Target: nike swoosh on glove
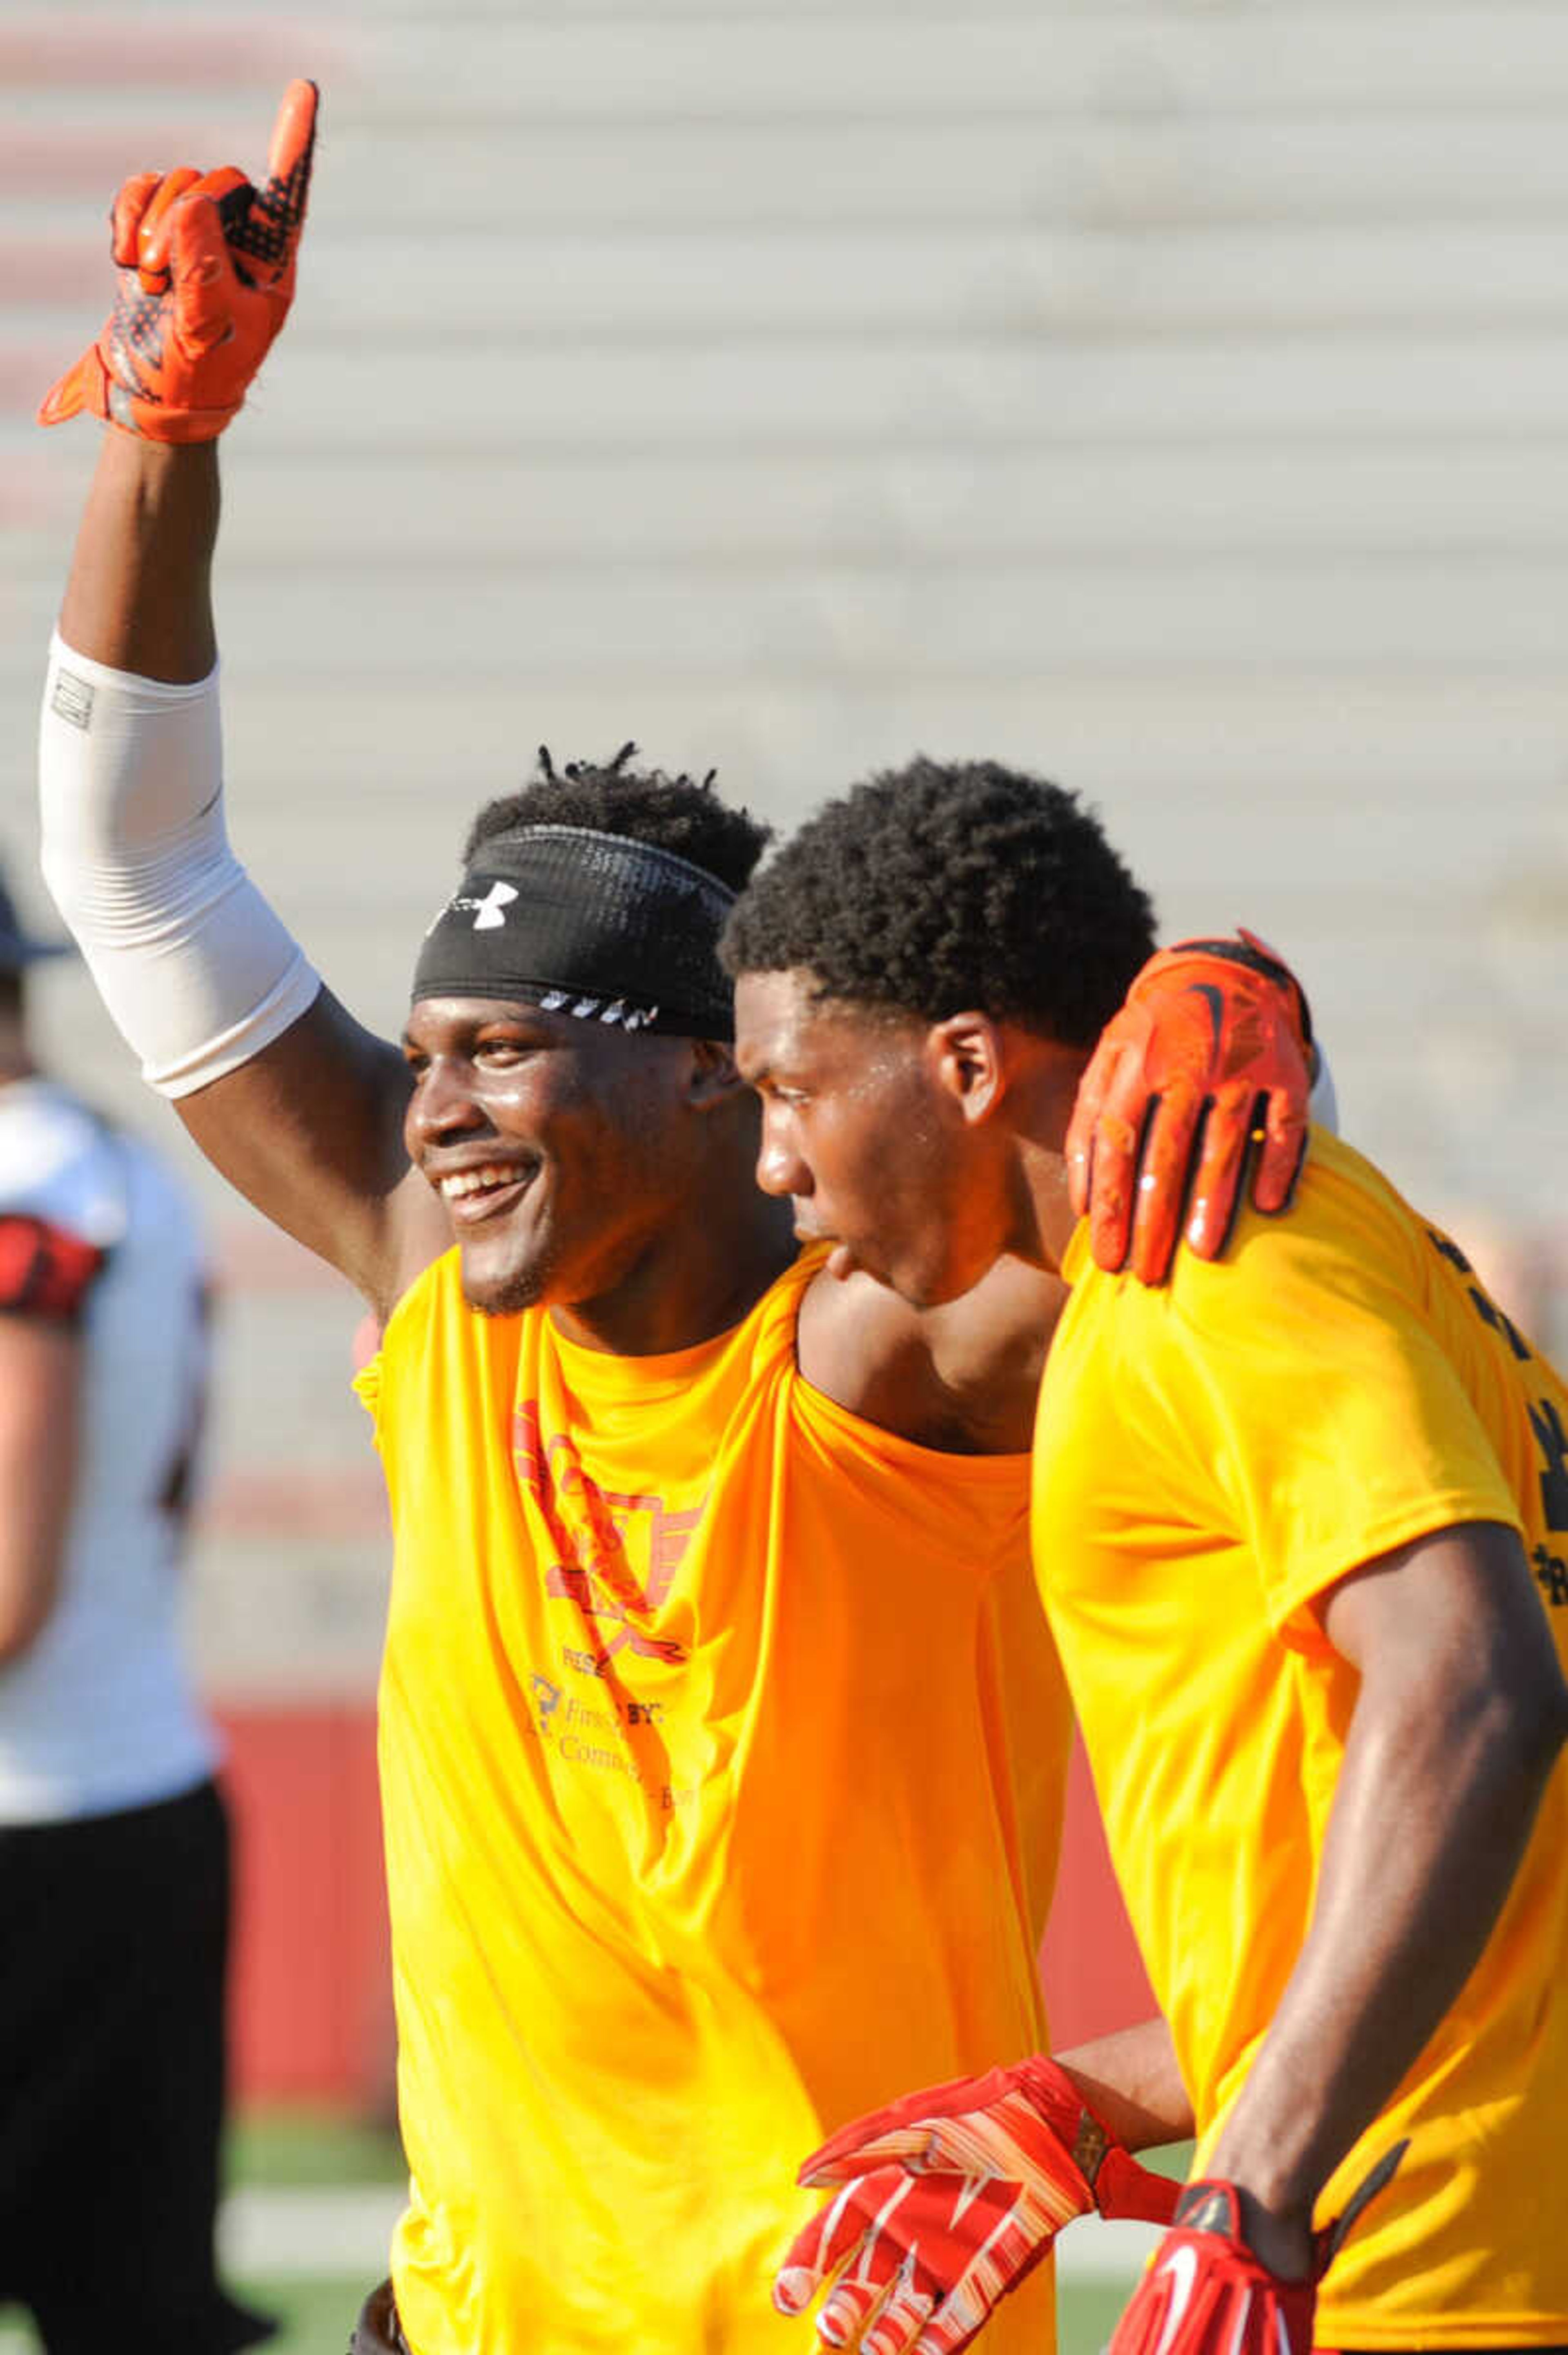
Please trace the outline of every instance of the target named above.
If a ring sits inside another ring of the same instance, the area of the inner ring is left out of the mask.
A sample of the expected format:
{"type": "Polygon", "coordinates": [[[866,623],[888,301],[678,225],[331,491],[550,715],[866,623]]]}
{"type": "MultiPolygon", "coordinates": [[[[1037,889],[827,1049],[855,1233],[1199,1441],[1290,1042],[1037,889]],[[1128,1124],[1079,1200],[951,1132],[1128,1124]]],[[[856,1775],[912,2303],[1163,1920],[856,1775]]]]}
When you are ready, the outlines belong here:
{"type": "Polygon", "coordinates": [[[1239,2189],[1226,2180],[1200,2180],[1182,2190],[1170,2232],[1163,2239],[1110,2340],[1107,2355],[1310,2355],[1318,2285],[1357,2217],[1393,2175],[1409,2144],[1402,2140],[1372,2169],[1337,2222],[1314,2234],[1312,2265],[1305,2279],[1287,2281],[1270,2272],[1245,2241],[1239,2189]]]}

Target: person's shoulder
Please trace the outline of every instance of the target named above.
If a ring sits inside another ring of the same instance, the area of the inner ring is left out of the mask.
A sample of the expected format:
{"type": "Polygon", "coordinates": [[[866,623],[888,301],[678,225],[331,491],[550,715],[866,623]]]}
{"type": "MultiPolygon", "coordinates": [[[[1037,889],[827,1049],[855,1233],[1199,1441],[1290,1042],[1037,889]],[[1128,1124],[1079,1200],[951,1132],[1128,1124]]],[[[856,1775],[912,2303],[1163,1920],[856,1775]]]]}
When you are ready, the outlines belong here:
{"type": "Polygon", "coordinates": [[[405,1354],[423,1348],[426,1337],[438,1324],[447,1323],[458,1331],[481,1330],[486,1320],[467,1304],[462,1290],[460,1251],[454,1244],[425,1264],[400,1294],[387,1314],[380,1327],[380,1355],[405,1354]]]}
{"type": "Polygon", "coordinates": [[[101,1250],[121,1241],[127,1221],[126,1172],[112,1132],[99,1117],[69,1092],[50,1082],[30,1078],[0,1088],[0,1217],[23,1218],[61,1227],[101,1250]]]}
{"type": "Polygon", "coordinates": [[[1430,1246],[1425,1225],[1376,1166],[1334,1135],[1315,1128],[1307,1165],[1291,1205],[1273,1215],[1244,1208],[1223,1254],[1210,1262],[1179,1246],[1165,1284],[1146,1286],[1128,1271],[1104,1271],[1093,1263],[1083,1225],[1075,1234],[1065,1265],[1072,1294],[1047,1368],[1047,1387],[1059,1428],[1071,1402],[1098,1417],[1113,1401],[1119,1412],[1144,1412],[1151,1400],[1178,1395],[1189,1399],[1205,1387],[1238,1399],[1284,1368],[1305,1376],[1339,1337],[1366,1329],[1367,1320],[1406,1324],[1424,1316],[1430,1285],[1430,1246]]]}
{"type": "Polygon", "coordinates": [[[1403,1282],[1415,1271],[1422,1257],[1425,1223],[1380,1167],[1342,1139],[1315,1125],[1302,1178],[1291,1204],[1282,1212],[1264,1214],[1249,1206],[1242,1214],[1229,1252],[1216,1263],[1198,1262],[1186,1251],[1179,1252],[1174,1281],[1186,1293],[1232,1271],[1249,1291],[1264,1290],[1293,1276],[1334,1284],[1346,1281],[1403,1282]]]}
{"type": "Polygon", "coordinates": [[[1232,1315],[1251,1316],[1282,1286],[1314,1282],[1332,1284],[1360,1276],[1403,1281],[1419,1261],[1426,1224],[1378,1167],[1330,1132],[1314,1127],[1309,1153],[1295,1194],[1285,1210],[1266,1214],[1246,1205],[1221,1256],[1207,1261],[1180,1243],[1164,1284],[1144,1285],[1128,1271],[1104,1270],[1092,1260],[1085,1224],[1077,1229],[1064,1266],[1074,1297],[1070,1330],[1114,1307],[1118,1323],[1146,1325],[1152,1333],[1184,1316],[1202,1325],[1232,1315]]]}

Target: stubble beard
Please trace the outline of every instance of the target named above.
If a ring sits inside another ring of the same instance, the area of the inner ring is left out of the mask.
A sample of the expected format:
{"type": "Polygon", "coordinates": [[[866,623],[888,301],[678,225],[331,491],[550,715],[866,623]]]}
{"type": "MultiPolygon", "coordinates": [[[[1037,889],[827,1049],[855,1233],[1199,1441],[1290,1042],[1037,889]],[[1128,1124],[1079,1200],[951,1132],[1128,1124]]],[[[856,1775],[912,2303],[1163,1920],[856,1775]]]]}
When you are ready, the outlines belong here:
{"type": "Polygon", "coordinates": [[[464,1299],[468,1307],[483,1316],[500,1318],[515,1316],[547,1301],[557,1269],[556,1255],[547,1252],[485,1284],[480,1292],[471,1288],[465,1272],[463,1280],[464,1299]]]}

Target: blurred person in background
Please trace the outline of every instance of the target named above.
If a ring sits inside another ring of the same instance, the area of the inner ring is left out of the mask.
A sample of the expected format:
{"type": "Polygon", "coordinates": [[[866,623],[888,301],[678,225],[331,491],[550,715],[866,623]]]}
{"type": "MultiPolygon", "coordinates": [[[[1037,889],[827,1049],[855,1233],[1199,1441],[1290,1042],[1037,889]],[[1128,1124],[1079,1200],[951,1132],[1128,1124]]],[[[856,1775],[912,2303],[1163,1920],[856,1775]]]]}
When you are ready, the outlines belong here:
{"type": "Polygon", "coordinates": [[[30,2308],[49,2355],[95,2355],[112,2348],[223,2355],[269,2336],[271,2325],[229,2298],[215,2275],[214,2238],[224,2096],[229,1846],[212,1733],[194,1696],[179,1645],[180,1569],[207,1378],[206,1276],[192,1210],[159,1160],[37,1069],[28,1050],[25,970],[58,949],[26,932],[0,883],[0,1481],[7,1502],[0,1530],[0,2300],[30,2308]]]}
{"type": "MultiPolygon", "coordinates": [[[[714,947],[766,831],[700,784],[611,763],[554,771],[479,814],[458,884],[421,947],[402,1049],[371,1036],[334,999],[235,860],[225,837],[210,570],[219,505],[215,444],[287,311],[308,184],[316,93],[293,86],[260,190],[237,173],[145,175],[121,192],[112,229],[121,291],[106,331],[44,403],[46,421],[86,410],[108,421],[46,683],[42,749],[47,872],[118,1023],[208,1157],[260,1208],[357,1284],[384,1330],[362,1380],[392,1496],[396,1556],[379,1733],[410,2202],[357,2343],[432,2354],[775,2350],[771,2270],[810,2203],[791,2182],[801,2140],[851,2114],[912,2063],[963,2068],[1041,2031],[1036,1955],[1060,1827],[1069,1721],[1023,1548],[1034,1319],[981,1320],[983,1348],[869,1284],[839,1284],[752,1182],[756,1111],[733,1071],[731,999],[714,947]]],[[[1164,2215],[1173,2195],[1131,2159],[1169,2042],[1158,2022],[1067,2066],[1043,2061],[1057,2223],[1088,2210],[1164,2215]]],[[[1049,2267],[998,2327],[1019,2351],[1050,2340],[1049,2267]]],[[[1221,999],[1231,967],[1205,960],[1205,986],[1221,999]]]]}

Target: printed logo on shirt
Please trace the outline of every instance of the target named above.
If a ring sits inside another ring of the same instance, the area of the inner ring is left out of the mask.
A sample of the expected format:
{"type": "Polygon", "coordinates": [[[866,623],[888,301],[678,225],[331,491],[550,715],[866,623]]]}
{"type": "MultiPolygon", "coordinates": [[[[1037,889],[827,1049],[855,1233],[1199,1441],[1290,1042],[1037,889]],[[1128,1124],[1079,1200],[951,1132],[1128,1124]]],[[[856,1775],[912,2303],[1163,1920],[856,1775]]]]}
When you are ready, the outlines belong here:
{"type": "Polygon", "coordinates": [[[577,1449],[566,1433],[544,1440],[538,1401],[526,1401],[513,1417],[513,1457],[519,1482],[539,1507],[558,1551],[546,1574],[546,1593],[571,1604],[594,1643],[592,1651],[581,1646],[571,1666],[585,1660],[600,1664],[587,1672],[599,1674],[622,1651],[668,1665],[682,1665],[688,1654],[680,1643],[654,1632],[648,1623],[667,1603],[688,1544],[701,1518],[701,1507],[674,1513],[656,1494],[603,1490],[581,1464],[577,1449]]]}

